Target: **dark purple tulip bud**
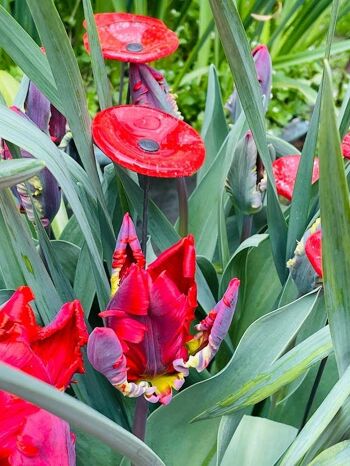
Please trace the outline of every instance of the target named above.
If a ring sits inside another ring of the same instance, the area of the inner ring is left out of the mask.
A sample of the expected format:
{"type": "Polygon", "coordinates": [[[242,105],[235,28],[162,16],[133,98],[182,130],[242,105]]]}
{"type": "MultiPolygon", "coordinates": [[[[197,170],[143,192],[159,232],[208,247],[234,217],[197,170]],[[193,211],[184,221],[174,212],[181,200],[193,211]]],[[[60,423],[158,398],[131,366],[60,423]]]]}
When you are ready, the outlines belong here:
{"type": "Polygon", "coordinates": [[[264,169],[255,144],[252,134],[249,130],[242,139],[238,143],[234,153],[231,165],[226,182],[226,189],[229,194],[235,208],[245,215],[249,215],[259,211],[262,207],[263,199],[263,194],[266,188],[266,183],[264,169]]]}
{"type": "Polygon", "coordinates": [[[176,96],[170,92],[169,87],[165,79],[164,75],[148,65],[142,64],[131,63],[129,72],[130,80],[130,92],[132,104],[141,105],[154,108],[157,108],[182,119],[175,100],[176,96]]]}
{"type": "MultiPolygon", "coordinates": [[[[33,203],[44,228],[49,225],[59,210],[61,199],[61,190],[56,180],[48,169],[44,168],[41,172],[31,178],[24,183],[19,184],[13,187],[13,191],[19,202],[20,210],[26,213],[30,221],[34,222],[35,218],[33,208],[33,203]]],[[[39,128],[48,134],[48,117],[50,114],[50,103],[46,98],[42,99],[42,95],[37,88],[33,89],[30,85],[26,103],[26,114],[16,107],[10,108],[24,118],[37,124],[39,128]],[[46,129],[44,126],[46,120],[46,129]],[[29,104],[31,107],[29,111],[29,104]]],[[[12,159],[11,154],[6,144],[2,143],[2,158],[7,159],[12,159]]],[[[23,158],[33,158],[32,154],[22,149],[21,154],[23,158]]]]}
{"type": "MultiPolygon", "coordinates": [[[[253,49],[252,54],[256,69],[258,81],[260,85],[263,98],[263,107],[265,112],[266,112],[270,98],[272,83],[272,64],[270,55],[268,49],[265,45],[258,45],[253,49]]],[[[230,111],[233,121],[237,121],[238,118],[242,110],[237,91],[236,88],[230,97],[225,107],[230,111]]]]}
{"type": "Polygon", "coordinates": [[[66,119],[49,101],[36,86],[33,82],[30,82],[27,97],[25,101],[25,113],[33,123],[34,122],[43,132],[50,135],[54,143],[58,146],[66,132],[66,119]]]}

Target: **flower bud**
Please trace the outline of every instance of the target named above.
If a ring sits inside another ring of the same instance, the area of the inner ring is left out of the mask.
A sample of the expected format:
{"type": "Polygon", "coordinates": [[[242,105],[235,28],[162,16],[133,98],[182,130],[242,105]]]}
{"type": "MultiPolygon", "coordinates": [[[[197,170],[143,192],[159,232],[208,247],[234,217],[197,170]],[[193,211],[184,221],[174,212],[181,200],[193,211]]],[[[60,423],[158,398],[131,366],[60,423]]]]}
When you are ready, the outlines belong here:
{"type": "MultiPolygon", "coordinates": [[[[263,107],[265,112],[267,110],[270,98],[272,83],[272,64],[270,55],[267,46],[259,44],[252,52],[252,54],[256,69],[257,77],[260,86],[263,99],[263,107]]],[[[225,107],[230,111],[233,121],[237,121],[238,118],[242,110],[238,95],[236,88],[230,97],[225,107]]]]}
{"type": "Polygon", "coordinates": [[[252,135],[249,130],[244,137],[239,142],[234,153],[233,158],[226,182],[226,188],[235,207],[243,214],[248,215],[258,212],[262,207],[262,196],[264,189],[264,168],[258,153],[257,148],[252,135]]]}
{"type": "Polygon", "coordinates": [[[130,82],[130,92],[132,104],[141,105],[154,108],[157,108],[173,115],[178,118],[183,119],[183,118],[178,109],[176,101],[176,95],[172,94],[163,74],[148,65],[142,64],[131,63],[129,72],[130,82]]]}

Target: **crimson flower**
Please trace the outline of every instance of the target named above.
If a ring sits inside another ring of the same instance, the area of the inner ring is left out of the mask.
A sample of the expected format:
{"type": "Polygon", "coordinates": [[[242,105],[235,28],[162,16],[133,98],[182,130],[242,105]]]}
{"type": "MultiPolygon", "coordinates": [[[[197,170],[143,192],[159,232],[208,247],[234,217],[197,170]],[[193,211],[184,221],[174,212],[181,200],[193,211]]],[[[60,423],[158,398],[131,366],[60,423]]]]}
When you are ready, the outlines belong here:
{"type": "Polygon", "coordinates": [[[193,367],[200,371],[205,369],[216,353],[230,326],[238,296],[239,280],[233,279],[223,297],[206,318],[195,327],[198,332],[194,337],[190,332],[190,326],[194,319],[194,312],[197,305],[195,275],[195,251],[193,238],[190,234],[162,253],[155,261],[145,268],[145,262],[131,217],[126,214],[118,237],[112,265],[112,297],[105,312],[100,313],[107,325],[103,328],[95,328],[89,338],[88,347],[88,357],[94,368],[104,374],[112,384],[126,396],[135,397],[143,395],[148,401],[168,404],[172,397],[172,388],[179,389],[184,382],[184,377],[188,374],[189,368],[193,367]]]}
{"type": "MultiPolygon", "coordinates": [[[[52,323],[43,328],[36,323],[34,313],[29,304],[34,297],[29,287],[21,286],[0,309],[0,361],[8,364],[62,390],[68,386],[74,373],[83,371],[83,362],[80,348],[86,344],[88,336],[83,317],[83,313],[79,300],[65,304],[61,309],[52,323]]],[[[14,395],[0,390],[0,464],[14,466],[20,465],[61,466],[75,466],[74,436],[70,431],[68,423],[48,412],[14,395]]]]}
{"type": "MultiPolygon", "coordinates": [[[[277,193],[290,201],[292,200],[295,182],[300,161],[301,155],[288,155],[276,159],[273,163],[273,173],[275,178],[277,193]]],[[[315,183],[319,178],[319,159],[315,157],[313,166],[312,183],[315,183]]]]}
{"type": "Polygon", "coordinates": [[[322,230],[320,229],[314,233],[309,236],[306,242],[305,247],[305,253],[318,276],[322,278],[323,277],[322,262],[322,230]]]}
{"type": "Polygon", "coordinates": [[[179,119],[160,110],[139,105],[123,105],[106,109],[98,113],[93,121],[92,130],[95,143],[111,160],[131,170],[141,174],[156,177],[178,177],[189,176],[196,172],[204,163],[205,153],[205,148],[203,140],[193,128],[179,119]]]}
{"type": "MultiPolygon", "coordinates": [[[[147,63],[162,58],[171,54],[178,48],[179,42],[177,35],[167,27],[161,20],[154,18],[126,13],[102,13],[95,15],[95,19],[103,56],[107,59],[118,60],[123,62],[140,63],[147,63]]],[[[84,46],[88,52],[90,51],[87,32],[83,35],[84,46]]],[[[86,21],[83,24],[86,29],[86,21]]]]}

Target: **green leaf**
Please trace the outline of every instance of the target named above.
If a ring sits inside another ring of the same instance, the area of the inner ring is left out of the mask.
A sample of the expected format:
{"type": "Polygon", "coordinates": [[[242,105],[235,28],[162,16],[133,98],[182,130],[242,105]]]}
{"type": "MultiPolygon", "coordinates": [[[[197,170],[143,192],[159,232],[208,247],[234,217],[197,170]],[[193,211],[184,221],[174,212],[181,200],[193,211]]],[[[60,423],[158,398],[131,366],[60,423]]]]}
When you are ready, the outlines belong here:
{"type": "Polygon", "coordinates": [[[233,457],[235,464],[245,466],[270,466],[274,465],[294,440],[297,434],[297,429],[288,425],[275,422],[267,419],[249,416],[245,415],[241,421],[229,444],[222,460],[219,466],[232,466],[233,457]]]}
{"type": "Polygon", "coordinates": [[[1,239],[0,246],[0,254],[1,258],[0,265],[1,278],[3,282],[3,286],[9,289],[15,289],[25,283],[25,280],[15,253],[12,242],[10,233],[4,217],[0,208],[0,235],[1,239]]]}
{"type": "MultiPolygon", "coordinates": [[[[12,193],[8,190],[0,191],[0,207],[5,224],[7,228],[7,234],[11,242],[14,253],[25,281],[32,289],[35,295],[40,315],[46,325],[53,319],[63,302],[57,292],[47,271],[37,252],[31,237],[28,232],[23,219],[20,215],[16,207],[12,193]]],[[[22,281],[21,285],[25,284],[22,281]]]]}
{"type": "Polygon", "coordinates": [[[273,75],[273,89],[294,89],[298,91],[303,94],[309,104],[314,105],[316,101],[317,97],[317,92],[314,90],[306,79],[297,79],[291,78],[287,76],[282,73],[277,73],[273,75]]]}
{"type": "MultiPolygon", "coordinates": [[[[284,55],[280,55],[276,56],[273,60],[273,68],[277,70],[280,69],[284,69],[287,67],[292,66],[299,65],[322,59],[324,58],[326,49],[325,47],[313,48],[315,49],[284,55]]],[[[331,56],[338,54],[349,51],[350,49],[350,40],[348,39],[346,40],[338,41],[332,45],[330,52],[331,56]]]]}
{"type": "Polygon", "coordinates": [[[75,272],[77,268],[78,259],[80,254],[80,248],[71,242],[59,240],[51,240],[51,246],[58,261],[65,274],[71,283],[75,282],[74,281],[75,272]]]}
{"type": "Polygon", "coordinates": [[[156,465],[163,466],[164,464],[156,454],[140,440],[127,431],[96,411],[86,405],[63,393],[51,386],[6,364],[0,363],[0,388],[27,400],[60,417],[87,433],[102,441],[114,451],[126,456],[132,460],[135,465],[156,465]]]}
{"type": "Polygon", "coordinates": [[[55,7],[53,0],[43,0],[39,2],[35,0],[26,0],[34,20],[41,39],[45,48],[48,60],[55,80],[66,118],[73,135],[75,143],[83,164],[90,179],[97,193],[102,196],[99,179],[97,174],[96,163],[92,145],[90,125],[91,125],[90,118],[88,112],[83,82],[80,73],[77,62],[64,26],[55,7]]]}
{"type": "Polygon", "coordinates": [[[92,7],[90,0],[83,0],[84,15],[86,20],[88,37],[90,50],[92,69],[96,86],[99,103],[101,110],[112,106],[112,97],[110,91],[110,87],[107,75],[107,73],[102,53],[92,7]]]}
{"type": "Polygon", "coordinates": [[[75,430],[76,440],[76,462],[77,466],[85,466],[90,464],[94,466],[115,466],[119,464],[122,457],[114,452],[107,446],[95,438],[91,436],[75,430]]]}
{"type": "Polygon", "coordinates": [[[350,394],[350,367],[348,367],[317,410],[301,431],[281,461],[280,466],[293,466],[301,460],[307,451],[314,443],[327,427],[350,394]]]}
{"type": "Polygon", "coordinates": [[[350,443],[349,439],[344,441],[336,444],[320,453],[308,466],[345,466],[350,464],[350,443]]]}
{"type": "Polygon", "coordinates": [[[206,151],[206,156],[205,163],[198,173],[197,176],[197,185],[206,173],[219,151],[228,133],[228,129],[223,108],[221,93],[216,69],[212,64],[209,69],[207,94],[203,126],[201,133],[203,139],[205,143],[206,151]]]}
{"type": "Polygon", "coordinates": [[[13,186],[26,180],[34,175],[40,171],[45,167],[45,162],[40,160],[22,159],[16,159],[14,160],[5,160],[0,162],[0,189],[2,189],[13,186]]]}
{"type": "Polygon", "coordinates": [[[92,263],[96,269],[99,279],[107,294],[109,293],[109,285],[97,245],[86,214],[79,199],[76,189],[70,177],[64,160],[61,156],[61,152],[49,138],[33,124],[4,106],[0,106],[0,136],[26,150],[35,157],[44,160],[48,168],[57,180],[66,196],[79,224],[81,231],[87,242],[92,259],[92,263]]]}
{"type": "Polygon", "coordinates": [[[163,459],[169,465],[180,465],[187,464],[189,457],[194,464],[202,464],[216,444],[216,435],[220,419],[207,419],[207,411],[218,401],[229,395],[232,391],[246,383],[280,356],[297,333],[305,320],[312,310],[318,295],[314,292],[290,304],[261,318],[252,324],[243,337],[234,355],[226,367],[218,374],[211,378],[193,385],[179,393],[168,406],[159,408],[149,417],[146,437],[148,443],[163,459]],[[206,419],[200,422],[190,423],[192,419],[204,412],[206,419]],[[193,442],[188,442],[191,438],[196,440],[196,448],[194,452],[193,442]],[[169,442],[169,438],[173,438],[175,442],[169,442]]]}
{"type": "Polygon", "coordinates": [[[227,410],[226,414],[240,410],[248,406],[256,404],[274,393],[284,386],[296,379],[312,366],[329,355],[332,351],[332,344],[328,326],[317,332],[289,351],[264,371],[258,374],[245,385],[241,386],[227,398],[220,402],[220,407],[225,407],[227,410]]]}
{"type": "Polygon", "coordinates": [[[322,99],[319,143],[320,167],[320,202],[322,225],[322,240],[323,270],[326,306],[337,363],[340,374],[344,372],[350,363],[350,296],[347,278],[350,273],[350,262],[346,259],[350,244],[350,212],[349,193],[344,168],[343,159],[340,148],[340,140],[336,120],[332,89],[331,72],[328,63],[326,62],[325,67],[323,99],[322,99]]]}
{"type": "Polygon", "coordinates": [[[224,190],[225,181],[232,161],[232,158],[236,145],[244,130],[245,122],[245,118],[243,114],[233,126],[208,170],[189,198],[189,231],[195,236],[197,253],[206,257],[210,260],[212,259],[216,248],[218,237],[218,220],[221,197],[224,190]],[[210,191],[211,195],[207,196],[210,191]]]}
{"type": "Polygon", "coordinates": [[[6,10],[0,4],[0,45],[5,51],[23,71],[38,87],[47,97],[57,109],[64,113],[63,108],[51,70],[46,57],[41,51],[39,47],[34,41],[6,10]]]}
{"type": "Polygon", "coordinates": [[[275,308],[275,304],[281,290],[281,285],[276,272],[271,252],[270,242],[267,235],[263,234],[259,235],[254,235],[242,243],[233,256],[224,272],[220,285],[220,296],[222,295],[228,284],[231,278],[237,276],[241,281],[239,297],[233,323],[230,330],[230,334],[235,345],[239,342],[242,336],[249,326],[262,315],[266,314],[275,308]],[[269,273],[265,272],[269,269],[269,273]]]}

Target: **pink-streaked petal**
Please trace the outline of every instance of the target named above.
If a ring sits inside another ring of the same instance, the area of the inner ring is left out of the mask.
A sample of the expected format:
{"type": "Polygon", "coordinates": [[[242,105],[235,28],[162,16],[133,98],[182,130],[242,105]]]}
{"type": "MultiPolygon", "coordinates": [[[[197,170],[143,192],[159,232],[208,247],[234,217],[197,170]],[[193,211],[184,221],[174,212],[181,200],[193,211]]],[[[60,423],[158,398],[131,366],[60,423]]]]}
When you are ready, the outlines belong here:
{"type": "Polygon", "coordinates": [[[322,260],[322,230],[320,229],[314,233],[309,236],[305,244],[305,253],[318,276],[322,278],[323,277],[322,260]]]}
{"type": "Polygon", "coordinates": [[[201,333],[195,336],[193,340],[199,340],[201,343],[200,349],[195,354],[190,356],[187,362],[182,359],[178,359],[173,362],[174,369],[182,373],[186,376],[190,367],[194,367],[200,372],[204,370],[209,364],[217,352],[230,327],[234,313],[238,297],[238,291],[240,282],[236,277],[230,282],[226,291],[222,299],[218,302],[213,310],[209,314],[196,328],[201,333]]]}
{"type": "Polygon", "coordinates": [[[138,383],[128,382],[127,375],[126,359],[124,355],[120,341],[112,329],[106,328],[95,328],[89,338],[87,351],[89,360],[93,367],[104,375],[123,395],[131,397],[137,397],[143,395],[151,396],[154,390],[145,380],[138,383]]]}
{"type": "Polygon", "coordinates": [[[139,267],[143,268],[145,264],[145,259],[141,249],[134,224],[129,214],[127,212],[124,216],[122,224],[117,238],[115,250],[113,256],[111,278],[111,296],[114,296],[119,286],[120,281],[128,271],[131,264],[136,263],[139,267]]]}
{"type": "Polygon", "coordinates": [[[50,376],[51,383],[60,389],[64,389],[69,384],[74,373],[83,373],[84,371],[81,349],[87,342],[88,335],[84,319],[84,314],[80,302],[76,300],[72,302],[64,304],[52,323],[47,326],[40,329],[37,339],[31,345],[33,350],[44,363],[50,376]]]}

